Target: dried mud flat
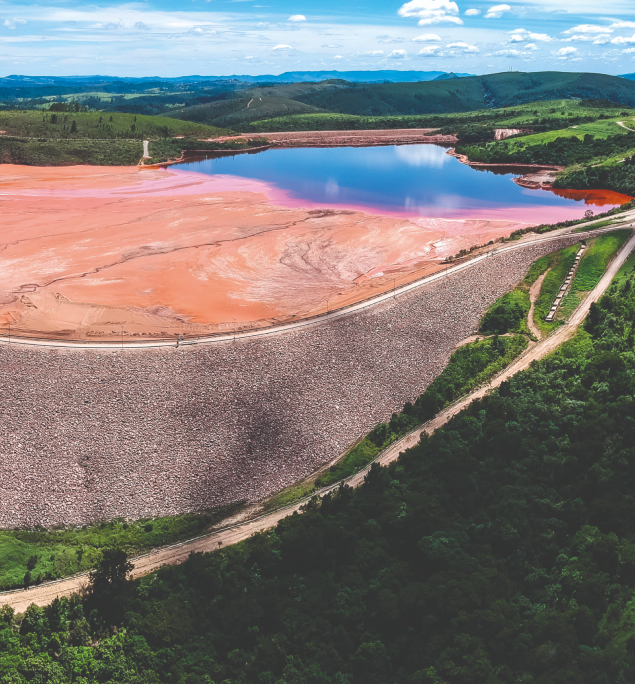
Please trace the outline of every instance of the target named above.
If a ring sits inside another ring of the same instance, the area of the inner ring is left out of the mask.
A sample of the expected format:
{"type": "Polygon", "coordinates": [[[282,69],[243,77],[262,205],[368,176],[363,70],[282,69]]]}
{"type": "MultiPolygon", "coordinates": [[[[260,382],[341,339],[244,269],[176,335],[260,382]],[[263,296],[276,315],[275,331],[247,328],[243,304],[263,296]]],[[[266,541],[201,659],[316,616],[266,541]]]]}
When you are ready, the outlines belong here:
{"type": "Polygon", "coordinates": [[[554,241],[531,245],[486,259],[466,270],[361,313],[301,331],[232,343],[131,352],[51,351],[4,345],[0,349],[0,527],[85,523],[120,516],[134,518],[198,510],[239,500],[256,501],[302,478],[343,451],[361,435],[420,394],[443,367],[456,344],[473,331],[483,310],[521,278],[529,264],[537,257],[578,240],[574,234],[554,241]]]}
{"type": "Polygon", "coordinates": [[[15,335],[90,340],[164,338],[180,334],[203,335],[236,327],[251,328],[322,312],[329,301],[330,309],[362,300],[388,289],[435,271],[444,256],[503,235],[528,224],[501,220],[453,220],[380,216],[352,210],[279,206],[268,197],[272,189],[265,183],[232,177],[149,169],[94,167],[25,167],[0,165],[0,210],[4,219],[0,234],[0,328],[15,335]]]}

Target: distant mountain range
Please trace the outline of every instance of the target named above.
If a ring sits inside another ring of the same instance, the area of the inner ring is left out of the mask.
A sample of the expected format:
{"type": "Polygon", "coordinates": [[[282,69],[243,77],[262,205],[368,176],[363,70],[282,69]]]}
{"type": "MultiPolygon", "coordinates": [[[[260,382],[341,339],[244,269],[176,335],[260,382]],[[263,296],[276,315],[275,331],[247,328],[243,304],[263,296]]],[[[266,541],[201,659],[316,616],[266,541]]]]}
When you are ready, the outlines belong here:
{"type": "Polygon", "coordinates": [[[135,84],[163,82],[168,83],[192,83],[226,81],[237,81],[245,83],[283,83],[316,82],[333,79],[339,79],[351,82],[381,83],[386,82],[416,82],[469,76],[471,74],[450,74],[440,71],[413,71],[380,70],[376,71],[308,71],[287,72],[279,75],[261,75],[257,76],[247,75],[211,76],[193,75],[169,78],[159,77],[115,77],[99,75],[53,77],[55,76],[33,76],[11,75],[0,79],[0,87],[49,86],[73,86],[117,82],[135,84]]]}
{"type": "Polygon", "coordinates": [[[620,75],[621,78],[623,78],[631,80],[635,80],[635,73],[632,73],[628,74],[620,75]]]}
{"type": "Polygon", "coordinates": [[[327,80],[338,79],[352,82],[381,83],[386,81],[391,82],[409,82],[430,81],[441,77],[450,78],[470,76],[470,74],[450,74],[440,71],[408,71],[388,70],[366,71],[308,71],[286,72],[277,76],[273,75],[250,76],[246,75],[238,75],[219,77],[227,80],[236,79],[244,82],[259,83],[268,82],[277,83],[317,82],[327,80]]]}

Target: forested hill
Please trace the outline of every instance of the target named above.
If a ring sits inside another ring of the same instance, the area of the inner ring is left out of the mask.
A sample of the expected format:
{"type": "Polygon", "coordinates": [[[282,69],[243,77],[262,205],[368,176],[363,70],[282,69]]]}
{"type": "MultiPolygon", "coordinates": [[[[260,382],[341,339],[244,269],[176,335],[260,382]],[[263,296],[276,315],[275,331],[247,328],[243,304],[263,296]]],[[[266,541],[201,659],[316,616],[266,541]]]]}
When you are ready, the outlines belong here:
{"type": "Polygon", "coordinates": [[[243,128],[255,120],[261,124],[276,117],[304,114],[331,113],[366,116],[399,116],[454,113],[511,106],[540,101],[576,99],[606,101],[635,106],[635,82],[625,78],[600,74],[555,72],[522,73],[518,72],[507,72],[498,74],[405,83],[353,83],[340,78],[314,83],[283,84],[245,89],[228,94],[220,101],[210,101],[171,110],[166,116],[213,125],[243,128]]]}
{"type": "Polygon", "coordinates": [[[635,336],[635,273],[630,271],[592,309],[584,330],[557,352],[477,402],[387,468],[374,467],[359,490],[345,489],[280,522],[276,529],[216,553],[193,556],[183,564],[133,582],[125,581],[126,566],[121,553],[107,552],[86,598],[61,599],[43,609],[32,606],[20,620],[6,608],[0,615],[0,682],[91,683],[276,684],[625,684],[635,680],[635,336]]]}
{"type": "Polygon", "coordinates": [[[363,115],[416,114],[471,111],[485,108],[510,106],[542,100],[579,98],[584,99],[603,99],[635,106],[635,82],[619,77],[602,74],[587,73],[541,72],[531,73],[506,72],[491,75],[405,84],[353,84],[345,90],[312,93],[297,99],[318,108],[341,113],[363,115]]]}

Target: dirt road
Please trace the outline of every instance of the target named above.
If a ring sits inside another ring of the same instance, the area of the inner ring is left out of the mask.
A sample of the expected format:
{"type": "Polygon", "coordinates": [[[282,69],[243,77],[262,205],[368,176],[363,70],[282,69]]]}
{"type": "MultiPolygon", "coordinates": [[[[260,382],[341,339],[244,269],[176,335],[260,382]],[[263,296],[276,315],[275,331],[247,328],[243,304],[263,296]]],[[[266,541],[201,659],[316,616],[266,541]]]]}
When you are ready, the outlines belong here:
{"type": "Polygon", "coordinates": [[[535,305],[542,286],[542,284],[546,276],[550,269],[549,269],[537,279],[530,288],[529,294],[530,296],[530,307],[528,315],[528,328],[538,341],[542,338],[542,334],[534,322],[534,317],[535,305]]]}
{"type": "MultiPolygon", "coordinates": [[[[598,284],[575,311],[570,320],[550,336],[533,346],[493,380],[490,386],[483,387],[439,414],[424,426],[410,433],[390,446],[376,461],[385,465],[397,459],[401,452],[417,444],[423,433],[430,434],[445,424],[474,400],[483,397],[492,387],[496,387],[513,375],[525,369],[535,360],[543,358],[572,336],[589,311],[591,304],[601,297],[615,275],[635,246],[634,234],[623,247],[598,284]]],[[[178,564],[186,560],[190,553],[207,552],[247,539],[256,533],[272,528],[282,519],[299,510],[306,500],[302,500],[290,506],[229,527],[222,528],[212,534],[159,550],[134,559],[133,576],[138,577],[154,571],[164,564],[178,564]]],[[[30,604],[47,605],[58,596],[67,595],[78,591],[87,583],[87,575],[81,575],[65,579],[55,583],[47,583],[31,589],[4,593],[0,595],[0,605],[8,604],[18,612],[23,612],[30,604]]],[[[356,487],[362,483],[370,465],[346,481],[348,485],[356,487]]],[[[322,490],[323,494],[336,486],[322,490]]]]}

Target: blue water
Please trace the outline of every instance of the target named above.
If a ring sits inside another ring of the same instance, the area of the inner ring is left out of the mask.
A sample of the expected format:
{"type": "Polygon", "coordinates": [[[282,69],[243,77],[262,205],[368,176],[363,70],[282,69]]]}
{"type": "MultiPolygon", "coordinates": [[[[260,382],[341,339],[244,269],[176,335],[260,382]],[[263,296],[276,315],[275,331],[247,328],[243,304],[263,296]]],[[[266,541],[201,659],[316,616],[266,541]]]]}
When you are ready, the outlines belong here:
{"type": "MultiPolygon", "coordinates": [[[[523,221],[554,221],[582,216],[586,208],[584,200],[561,197],[549,191],[524,189],[511,181],[523,171],[514,173],[477,169],[462,164],[441,146],[423,144],[400,146],[271,149],[256,153],[219,156],[181,164],[179,168],[207,174],[225,174],[264,181],[273,184],[290,198],[328,205],[345,205],[421,216],[455,218],[470,216],[483,216],[523,221]]],[[[585,203],[601,204],[608,208],[616,203],[596,199],[585,203]]]]}

